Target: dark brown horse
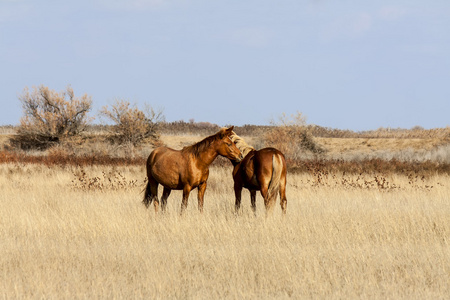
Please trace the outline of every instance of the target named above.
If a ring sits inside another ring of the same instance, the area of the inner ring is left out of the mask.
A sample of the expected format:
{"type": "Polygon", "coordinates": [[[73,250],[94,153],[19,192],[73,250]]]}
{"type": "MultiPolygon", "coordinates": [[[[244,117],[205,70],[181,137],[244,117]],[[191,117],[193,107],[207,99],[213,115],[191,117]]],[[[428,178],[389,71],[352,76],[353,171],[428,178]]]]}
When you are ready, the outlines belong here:
{"type": "Polygon", "coordinates": [[[147,171],[148,181],[143,202],[148,207],[154,200],[155,211],[158,211],[159,203],[157,193],[159,184],[161,184],[164,188],[161,200],[161,207],[164,212],[171,190],[183,190],[183,195],[181,207],[181,213],[187,207],[189,195],[192,189],[198,188],[198,210],[203,211],[203,200],[209,174],[209,166],[214,160],[219,155],[229,158],[232,161],[240,161],[243,157],[236,145],[231,141],[230,136],[234,127],[227,128],[223,128],[217,133],[204,139],[196,144],[185,147],[181,150],[176,150],[166,147],[160,147],[154,150],[150,155],[147,161],[147,171]]]}
{"type": "Polygon", "coordinates": [[[239,162],[233,162],[234,168],[233,173],[235,197],[236,199],[235,204],[236,212],[240,210],[242,187],[246,188],[250,191],[251,199],[251,206],[254,214],[256,210],[256,191],[259,190],[263,198],[266,209],[266,215],[272,210],[277,198],[277,193],[280,193],[280,202],[283,215],[286,213],[287,200],[286,195],[286,181],[287,169],[284,155],[278,150],[274,148],[265,148],[260,150],[256,150],[252,147],[248,146],[239,136],[233,134],[231,138],[245,156],[243,160],[239,162]]]}

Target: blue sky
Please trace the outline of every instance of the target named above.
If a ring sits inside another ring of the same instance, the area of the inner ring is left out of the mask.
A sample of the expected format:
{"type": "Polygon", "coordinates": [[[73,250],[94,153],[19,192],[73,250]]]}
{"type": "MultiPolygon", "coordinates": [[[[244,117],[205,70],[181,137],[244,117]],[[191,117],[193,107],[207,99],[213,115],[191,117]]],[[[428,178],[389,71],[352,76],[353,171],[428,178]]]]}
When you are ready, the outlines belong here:
{"type": "Polygon", "coordinates": [[[117,97],[163,109],[167,121],[184,120],[206,121],[221,125],[266,124],[283,113],[290,114],[298,111],[306,115],[308,123],[343,129],[362,130],[390,127],[410,128],[417,125],[427,128],[444,127],[450,124],[450,0],[334,1],[319,0],[303,1],[234,0],[224,1],[200,0],[93,0],[70,1],[52,0],[0,0],[0,124],[18,124],[22,113],[18,97],[24,88],[43,84],[60,92],[70,83],[77,96],[86,93],[92,96],[95,115],[102,106],[112,104],[117,97]]]}

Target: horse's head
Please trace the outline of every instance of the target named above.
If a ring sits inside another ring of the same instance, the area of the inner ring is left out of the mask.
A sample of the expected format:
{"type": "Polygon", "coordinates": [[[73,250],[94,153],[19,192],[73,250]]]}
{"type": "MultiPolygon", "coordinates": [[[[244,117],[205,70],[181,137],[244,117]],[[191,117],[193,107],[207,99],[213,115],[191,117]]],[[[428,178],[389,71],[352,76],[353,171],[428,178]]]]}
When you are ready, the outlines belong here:
{"type": "Polygon", "coordinates": [[[218,136],[219,138],[218,143],[218,147],[217,151],[220,155],[225,157],[233,161],[239,162],[243,159],[243,155],[237,147],[232,141],[230,137],[233,132],[234,126],[229,127],[231,128],[223,128],[219,131],[218,136]]]}

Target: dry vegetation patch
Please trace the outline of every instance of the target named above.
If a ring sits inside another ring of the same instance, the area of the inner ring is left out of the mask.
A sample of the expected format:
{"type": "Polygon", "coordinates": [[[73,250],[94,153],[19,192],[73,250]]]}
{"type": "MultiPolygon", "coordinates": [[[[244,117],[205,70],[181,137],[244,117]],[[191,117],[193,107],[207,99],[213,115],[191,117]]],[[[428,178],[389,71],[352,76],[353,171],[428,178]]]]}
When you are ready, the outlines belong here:
{"type": "Polygon", "coordinates": [[[317,141],[327,149],[331,153],[341,153],[350,151],[369,152],[384,150],[388,150],[395,151],[408,149],[423,150],[431,150],[436,147],[440,146],[444,144],[444,140],[440,139],[407,139],[385,138],[317,138],[317,141]]]}
{"type": "Polygon", "coordinates": [[[379,188],[362,189],[344,184],[331,184],[343,179],[356,180],[356,175],[328,174],[327,184],[315,185],[309,173],[288,174],[288,207],[286,219],[281,218],[281,209],[277,207],[272,218],[264,219],[264,206],[259,194],[257,200],[257,217],[252,216],[248,192],[243,194],[242,215],[234,216],[234,199],[230,166],[212,168],[205,197],[205,212],[201,215],[197,212],[195,192],[190,198],[188,209],[183,217],[179,216],[181,193],[175,190],[169,199],[167,213],[158,215],[142,206],[141,200],[145,174],[144,166],[109,166],[61,167],[38,164],[4,163],[0,165],[0,230],[3,245],[0,249],[0,298],[81,298],[90,297],[113,298],[400,298],[438,299],[450,294],[449,276],[450,272],[450,204],[450,177],[444,174],[424,177],[425,184],[435,186],[431,189],[423,188],[422,178],[417,178],[417,185],[407,183],[412,179],[405,175],[391,174],[385,179],[403,188],[387,190],[379,188]],[[99,178],[103,188],[75,187],[72,182],[84,172],[86,178],[99,178]],[[106,184],[110,176],[119,178],[112,185],[106,184]]]}
{"type": "MultiPolygon", "coordinates": [[[[302,162],[312,160],[331,160],[356,161],[364,163],[371,160],[396,161],[407,162],[411,164],[429,162],[450,165],[450,127],[426,130],[418,128],[409,130],[397,129],[381,129],[373,131],[357,132],[325,128],[318,126],[285,123],[277,127],[247,125],[235,128],[236,133],[257,149],[265,147],[275,147],[280,149],[293,164],[296,169],[302,162]]],[[[29,151],[22,153],[10,145],[8,141],[13,137],[14,127],[8,126],[1,127],[0,142],[4,151],[17,152],[19,156],[45,156],[54,152],[65,153],[70,156],[83,156],[123,158],[125,165],[129,159],[140,159],[145,160],[156,145],[152,139],[144,139],[140,145],[134,145],[129,143],[117,144],[111,144],[111,131],[113,127],[105,125],[95,125],[87,127],[87,131],[78,136],[63,140],[55,147],[46,151],[29,151]]],[[[171,123],[159,122],[158,126],[160,135],[160,142],[171,148],[178,149],[196,142],[218,129],[217,125],[206,123],[184,122],[180,121],[171,123]]]]}

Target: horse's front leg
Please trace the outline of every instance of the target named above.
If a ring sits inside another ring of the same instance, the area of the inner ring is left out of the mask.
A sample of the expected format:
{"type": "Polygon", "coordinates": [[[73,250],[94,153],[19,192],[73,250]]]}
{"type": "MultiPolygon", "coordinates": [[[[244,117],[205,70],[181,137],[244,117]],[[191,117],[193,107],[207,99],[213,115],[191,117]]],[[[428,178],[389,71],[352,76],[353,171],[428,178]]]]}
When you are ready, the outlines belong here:
{"type": "Polygon", "coordinates": [[[201,213],[203,212],[204,194],[207,186],[207,182],[206,181],[201,183],[200,184],[198,187],[198,208],[201,213]]]}
{"type": "Polygon", "coordinates": [[[183,197],[181,205],[181,214],[183,214],[184,210],[187,208],[189,195],[191,190],[191,186],[187,185],[183,188],[183,197]]]}
{"type": "Polygon", "coordinates": [[[242,187],[243,189],[242,185],[236,183],[234,184],[235,200],[235,212],[238,213],[240,209],[241,201],[242,187]]]}

